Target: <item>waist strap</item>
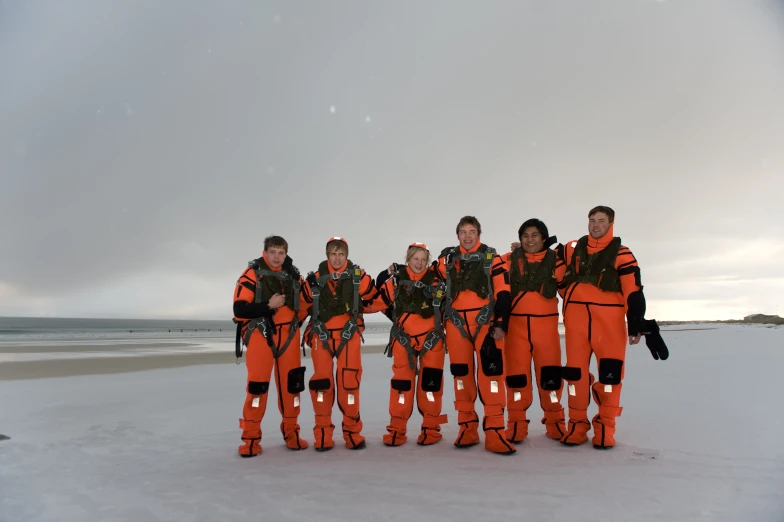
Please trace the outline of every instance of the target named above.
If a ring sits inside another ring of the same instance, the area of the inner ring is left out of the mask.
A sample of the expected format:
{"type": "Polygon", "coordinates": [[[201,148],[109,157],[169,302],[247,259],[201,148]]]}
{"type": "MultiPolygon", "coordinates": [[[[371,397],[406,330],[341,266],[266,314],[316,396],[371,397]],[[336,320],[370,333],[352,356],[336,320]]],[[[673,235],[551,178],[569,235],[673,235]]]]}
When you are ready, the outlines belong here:
{"type": "Polygon", "coordinates": [[[440,331],[432,330],[428,332],[420,350],[416,350],[411,343],[411,337],[401,328],[395,323],[390,330],[390,341],[385,351],[389,358],[393,356],[392,349],[393,342],[396,341],[405,349],[408,355],[409,367],[413,370],[417,370],[417,361],[428,351],[433,349],[436,345],[438,341],[442,339],[442,335],[440,331]]]}

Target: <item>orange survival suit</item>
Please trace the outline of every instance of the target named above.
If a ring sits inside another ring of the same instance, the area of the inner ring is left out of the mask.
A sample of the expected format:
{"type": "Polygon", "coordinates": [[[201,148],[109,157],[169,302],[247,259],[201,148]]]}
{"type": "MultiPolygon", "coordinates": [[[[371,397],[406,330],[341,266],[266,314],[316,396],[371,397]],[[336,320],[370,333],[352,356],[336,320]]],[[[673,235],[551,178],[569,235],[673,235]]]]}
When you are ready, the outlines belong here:
{"type": "Polygon", "coordinates": [[[508,276],[503,259],[491,247],[478,243],[468,252],[461,246],[447,248],[442,251],[436,264],[439,276],[446,284],[446,302],[444,308],[446,343],[449,351],[450,369],[454,379],[455,408],[458,413],[459,434],[454,443],[459,448],[469,447],[479,443],[478,428],[478,417],[475,411],[477,392],[484,406],[483,429],[485,433],[485,448],[493,453],[512,454],[517,450],[506,440],[504,413],[506,398],[504,390],[504,340],[494,341],[490,327],[498,327],[507,332],[510,302],[508,276]],[[479,363],[478,368],[475,362],[475,352],[479,363]]]}
{"type": "Polygon", "coordinates": [[[563,377],[568,383],[569,426],[561,442],[568,445],[582,444],[587,441],[587,433],[591,427],[587,417],[591,392],[598,407],[598,414],[591,419],[594,430],[593,445],[598,448],[608,448],[615,445],[616,417],[621,415],[620,399],[627,342],[625,314],[629,308],[630,320],[639,313],[637,303],[642,294],[640,271],[634,254],[614,236],[612,223],[607,234],[599,239],[586,236],[566,244],[564,256],[566,267],[562,288],[564,325],[566,330],[566,365],[563,369],[563,377]],[[597,357],[598,383],[588,369],[592,353],[597,357]]]}
{"type": "Polygon", "coordinates": [[[564,411],[561,402],[563,387],[560,336],[558,329],[558,283],[563,276],[565,266],[554,250],[547,249],[533,254],[524,252],[522,247],[504,255],[510,280],[511,310],[504,354],[506,375],[508,419],[507,439],[515,443],[523,442],[528,433],[528,422],[526,411],[533,403],[533,380],[531,374],[531,362],[533,358],[540,404],[544,414],[543,422],[548,437],[559,440],[565,435],[564,411]]]}
{"type": "Polygon", "coordinates": [[[328,261],[322,261],[317,272],[309,274],[302,289],[303,300],[310,305],[310,323],[306,331],[305,340],[310,347],[314,370],[309,385],[315,415],[314,444],[317,451],[326,451],[334,446],[333,435],[332,410],[336,397],[339,409],[343,414],[342,429],[346,447],[350,449],[361,449],[365,447],[365,438],[361,435],[362,423],[360,416],[360,385],[362,372],[360,335],[364,328],[362,313],[362,301],[373,299],[376,292],[373,279],[348,259],[339,270],[334,270],[328,261]],[[332,359],[336,359],[336,371],[332,359]]]}
{"type": "Polygon", "coordinates": [[[415,274],[407,265],[391,276],[386,269],[376,277],[376,283],[379,293],[364,311],[369,312],[388,311],[388,315],[393,322],[387,353],[393,360],[393,376],[390,389],[389,410],[391,420],[383,439],[385,445],[398,446],[406,442],[407,421],[412,414],[415,394],[418,408],[423,420],[417,444],[428,445],[441,441],[440,425],[447,422],[447,415],[441,415],[443,388],[443,370],[445,355],[440,307],[443,296],[443,284],[437,280],[434,267],[430,267],[420,274],[415,274]]]}
{"type": "MultiPolygon", "coordinates": [[[[299,310],[300,288],[302,284],[302,278],[288,255],[280,268],[269,267],[264,253],[261,258],[252,261],[238,280],[234,297],[234,319],[238,326],[238,344],[240,339],[247,348],[246,365],[248,373],[246,398],[243,409],[243,418],[239,421],[244,443],[237,449],[242,457],[252,457],[261,453],[261,422],[266,409],[270,377],[273,368],[278,398],[278,408],[282,417],[280,428],[287,447],[294,450],[305,449],[309,444],[299,436],[300,393],[304,390],[305,369],[302,365],[298,348],[299,340],[299,325],[306,312],[299,310]],[[286,295],[285,305],[272,310],[267,305],[271,297],[277,293],[286,295]]],[[[239,345],[237,356],[242,356],[239,345]]]]}

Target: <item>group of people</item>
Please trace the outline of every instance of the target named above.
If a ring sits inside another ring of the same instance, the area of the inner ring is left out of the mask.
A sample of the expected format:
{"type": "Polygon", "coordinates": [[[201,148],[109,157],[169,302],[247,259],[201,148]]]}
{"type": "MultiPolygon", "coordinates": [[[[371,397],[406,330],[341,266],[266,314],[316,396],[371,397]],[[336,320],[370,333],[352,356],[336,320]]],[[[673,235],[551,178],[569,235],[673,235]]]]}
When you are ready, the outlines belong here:
{"type": "Polygon", "coordinates": [[[528,411],[537,390],[547,436],[569,446],[586,443],[593,428],[592,446],[603,449],[615,446],[616,418],[621,415],[620,399],[627,342],[635,346],[643,335],[654,359],[667,359],[668,351],[655,320],[645,320],[645,299],[637,260],[613,233],[614,210],[600,205],[589,212],[588,235],[564,245],[551,236],[540,219],[525,220],[510,251],[502,255],[481,241],[481,225],[474,216],[464,216],[455,227],[459,245],[443,249],[434,261],[426,244],[413,243],[407,248],[405,264],[392,264],[374,279],[349,259],[349,245],[343,237],[331,237],[326,244],[326,259],[304,279],[288,255],[288,244],[280,235],[265,238],[263,256],[251,262],[238,280],[234,297],[234,319],[237,324],[237,358],[246,346],[247,392],[240,422],[242,444],[238,450],[243,458],[261,454],[261,422],[265,412],[271,376],[274,372],[283,439],[292,451],[308,448],[298,425],[301,393],[305,392],[305,368],[300,364],[300,326],[310,317],[301,344],[310,346],[313,369],[308,385],[315,415],[314,446],[318,452],[334,448],[333,406],[336,400],[342,415],[341,429],[346,448],[358,450],[365,447],[360,410],[360,385],[362,377],[361,342],[365,313],[384,313],[392,322],[387,354],[394,360],[389,399],[390,421],[382,441],[390,447],[405,444],[415,402],[423,418],[416,444],[427,445],[438,443],[447,417],[442,411],[445,361],[448,353],[459,431],[454,446],[465,449],[480,443],[480,420],[475,408],[477,395],[483,404],[482,428],[485,448],[494,453],[511,455],[528,434],[528,411]],[[567,359],[562,365],[557,296],[561,296],[567,359]],[[589,421],[587,411],[592,396],[599,412],[589,421]],[[568,396],[568,420],[561,402],[564,385],[568,396]],[[597,358],[597,377],[588,370],[592,354],[597,358]]]}

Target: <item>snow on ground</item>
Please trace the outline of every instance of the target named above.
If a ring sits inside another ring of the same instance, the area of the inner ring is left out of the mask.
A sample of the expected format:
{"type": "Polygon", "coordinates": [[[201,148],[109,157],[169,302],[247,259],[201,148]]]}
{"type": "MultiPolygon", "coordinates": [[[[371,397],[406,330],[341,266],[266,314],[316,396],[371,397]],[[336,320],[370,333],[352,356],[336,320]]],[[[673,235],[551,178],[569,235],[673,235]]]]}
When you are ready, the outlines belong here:
{"type": "MultiPolygon", "coordinates": [[[[418,447],[413,440],[398,449],[382,446],[391,361],[379,353],[365,356],[361,402],[368,449],[354,452],[339,446],[327,453],[287,451],[278,430],[279,419],[273,392],[264,424],[263,455],[243,460],[236,453],[240,432],[237,426],[244,394],[244,366],[229,364],[118,374],[0,382],[0,432],[12,438],[0,442],[0,521],[14,521],[338,521],[568,520],[573,521],[723,520],[784,521],[784,455],[780,376],[784,363],[784,328],[721,326],[716,330],[664,332],[673,356],[666,362],[654,361],[644,346],[630,347],[622,398],[624,413],[618,421],[618,448],[601,452],[589,446],[567,447],[545,438],[537,403],[531,409],[531,434],[512,457],[493,455],[480,446],[458,451],[451,443],[457,432],[452,404],[451,379],[447,380],[445,440],[432,447],[418,447]]],[[[312,443],[312,413],[309,397],[303,397],[302,427],[306,438],[312,443]]],[[[416,413],[408,425],[415,434],[419,421],[416,413]]],[[[332,419],[340,426],[337,407],[332,419]]]]}

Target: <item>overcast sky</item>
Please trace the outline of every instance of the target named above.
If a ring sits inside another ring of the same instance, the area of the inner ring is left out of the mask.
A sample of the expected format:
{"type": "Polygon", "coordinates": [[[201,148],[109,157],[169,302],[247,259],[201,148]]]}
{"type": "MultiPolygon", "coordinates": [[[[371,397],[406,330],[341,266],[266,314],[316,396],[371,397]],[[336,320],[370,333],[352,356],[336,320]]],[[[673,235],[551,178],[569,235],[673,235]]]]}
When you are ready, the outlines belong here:
{"type": "Polygon", "coordinates": [[[54,1],[0,0],[0,316],[230,318],[234,284],[250,259],[260,256],[264,236],[274,233],[288,238],[292,258],[304,273],[315,269],[332,234],[348,238],[351,258],[373,275],[393,261],[400,261],[411,241],[425,241],[435,253],[456,242],[454,224],[465,214],[477,215],[483,226],[482,241],[505,252],[524,219],[538,216],[564,242],[586,234],[587,210],[600,203],[617,210],[615,230],[640,261],[650,317],[661,319],[722,319],[759,312],[783,314],[784,211],[779,201],[784,183],[784,2],[771,0],[641,0],[320,2],[184,0],[54,1]]]}

